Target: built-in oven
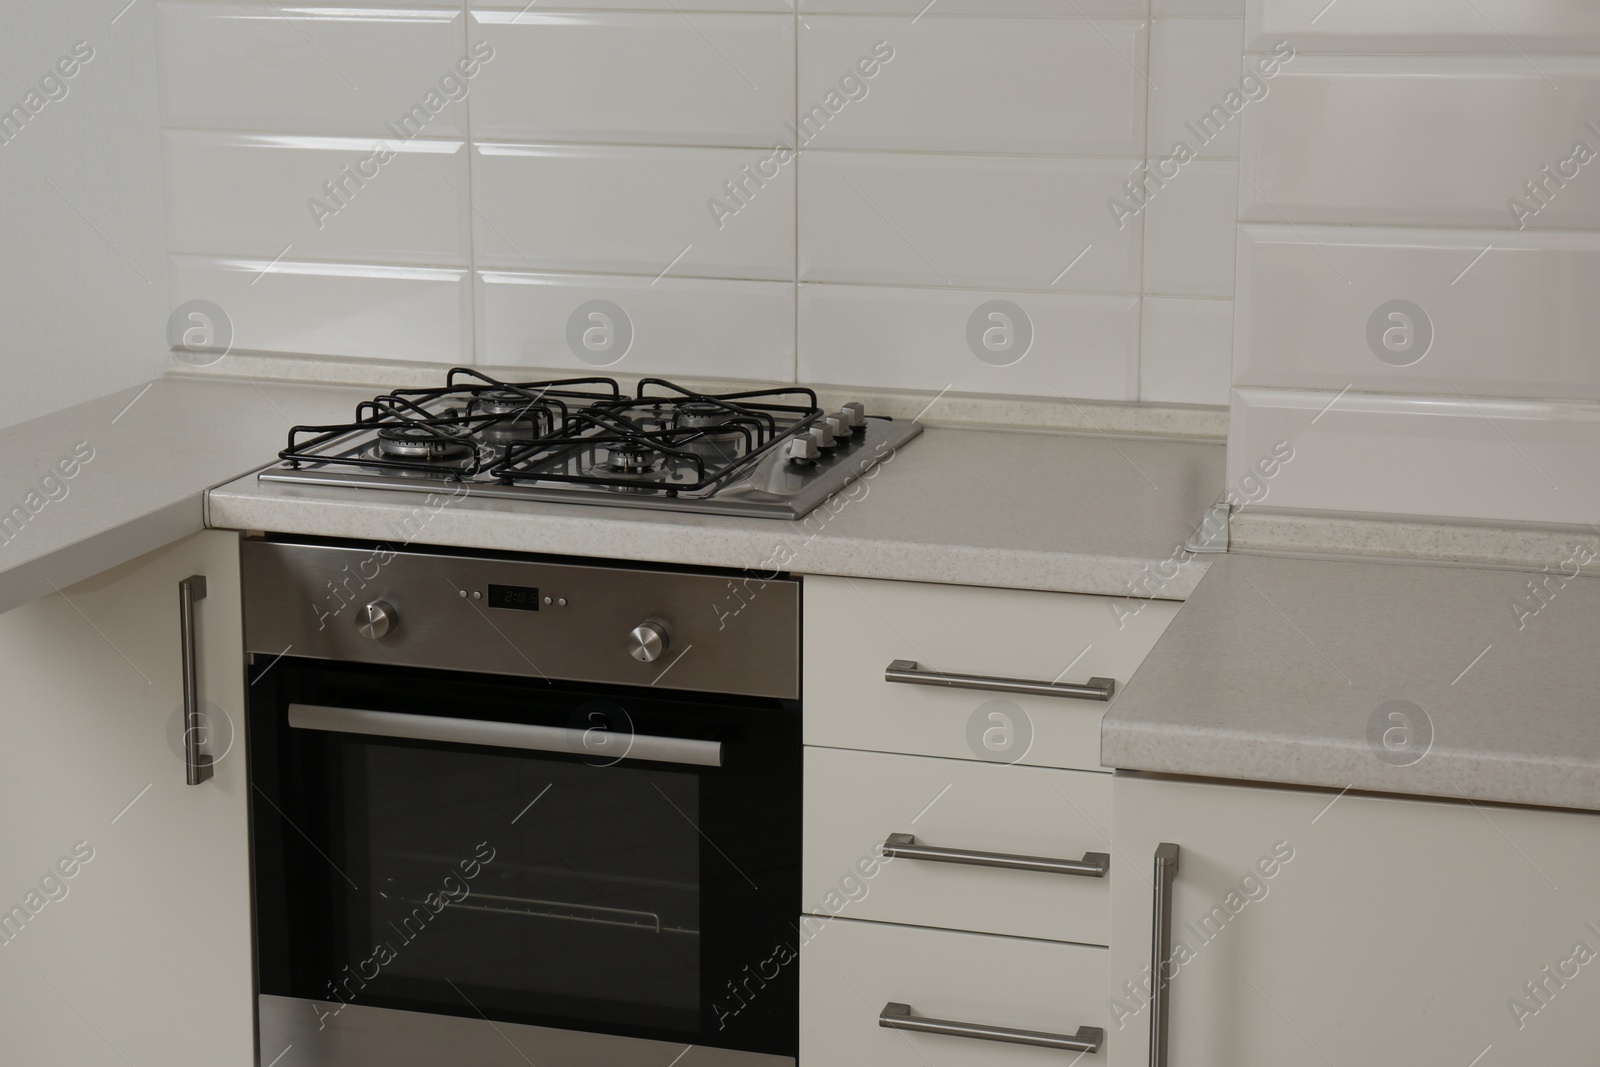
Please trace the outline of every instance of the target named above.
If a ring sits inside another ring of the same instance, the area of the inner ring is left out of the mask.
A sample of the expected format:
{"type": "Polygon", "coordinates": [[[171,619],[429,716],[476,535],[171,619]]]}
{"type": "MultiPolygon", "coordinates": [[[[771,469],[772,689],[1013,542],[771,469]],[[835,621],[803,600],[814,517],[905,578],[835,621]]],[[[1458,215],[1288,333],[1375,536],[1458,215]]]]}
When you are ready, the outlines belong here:
{"type": "Polygon", "coordinates": [[[769,1067],[794,1063],[797,1043],[801,750],[797,583],[655,568],[257,538],[243,544],[246,638],[250,653],[248,722],[262,1063],[351,1067],[430,1065],[769,1067]]]}

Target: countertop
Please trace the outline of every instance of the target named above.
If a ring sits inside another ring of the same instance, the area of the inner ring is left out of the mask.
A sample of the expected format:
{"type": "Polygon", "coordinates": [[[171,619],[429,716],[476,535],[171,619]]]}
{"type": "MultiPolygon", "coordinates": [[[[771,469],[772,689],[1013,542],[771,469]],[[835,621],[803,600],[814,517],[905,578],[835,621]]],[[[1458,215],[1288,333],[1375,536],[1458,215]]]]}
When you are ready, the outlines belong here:
{"type": "Polygon", "coordinates": [[[1582,558],[1537,573],[1359,562],[1332,562],[1231,555],[1215,561],[1152,652],[1109,709],[1102,725],[1102,764],[1118,769],[1600,811],[1600,682],[1600,578],[1571,575],[1582,558]]]}
{"type": "Polygon", "coordinates": [[[268,463],[282,446],[291,423],[337,418],[370,392],[321,386],[166,378],[0,430],[0,611],[6,611],[135,558],[204,528],[205,490],[268,463]]]}
{"type": "Polygon", "coordinates": [[[1219,444],[931,427],[881,466],[875,475],[800,521],[712,516],[649,510],[459,497],[431,505],[425,494],[269,483],[247,476],[210,493],[210,523],[220,527],[495,550],[599,557],[719,567],[1122,595],[1141,582],[1146,595],[1179,600],[1190,593],[1212,556],[1193,559],[1164,582],[1148,577],[1177,551],[1223,488],[1223,447],[1219,444]]]}

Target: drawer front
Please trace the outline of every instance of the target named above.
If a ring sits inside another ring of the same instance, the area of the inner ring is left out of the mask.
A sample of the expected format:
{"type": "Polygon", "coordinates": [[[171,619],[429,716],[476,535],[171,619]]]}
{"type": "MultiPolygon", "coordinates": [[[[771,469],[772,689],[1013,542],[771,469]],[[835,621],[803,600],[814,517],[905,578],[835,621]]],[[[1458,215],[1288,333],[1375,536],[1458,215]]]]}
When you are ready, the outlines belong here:
{"type": "Polygon", "coordinates": [[[857,579],[807,577],[803,583],[805,735],[807,745],[1099,770],[1099,724],[1107,705],[1104,701],[887,682],[884,673],[894,660],[914,661],[920,670],[1043,682],[1082,683],[1099,676],[1124,686],[1177,611],[1177,602],[857,579]]]}
{"type": "Polygon", "coordinates": [[[808,747],[805,756],[804,905],[817,914],[1098,945],[1109,944],[1109,877],[988,866],[902,856],[874,862],[891,834],[910,834],[917,846],[1060,860],[1083,860],[1086,853],[1110,854],[1111,776],[1099,774],[808,747]]]}
{"type": "MultiPolygon", "coordinates": [[[[890,1003],[909,1004],[914,1016],[1074,1036],[1082,1025],[1106,1028],[1106,949],[834,919],[819,924],[801,948],[801,1067],[1056,1067],[1078,1062],[1078,1053],[980,1039],[895,1031],[879,1026],[879,1014],[890,1003]]],[[[1104,1046],[1099,1053],[1082,1057],[1083,1067],[1106,1062],[1104,1046]]]]}

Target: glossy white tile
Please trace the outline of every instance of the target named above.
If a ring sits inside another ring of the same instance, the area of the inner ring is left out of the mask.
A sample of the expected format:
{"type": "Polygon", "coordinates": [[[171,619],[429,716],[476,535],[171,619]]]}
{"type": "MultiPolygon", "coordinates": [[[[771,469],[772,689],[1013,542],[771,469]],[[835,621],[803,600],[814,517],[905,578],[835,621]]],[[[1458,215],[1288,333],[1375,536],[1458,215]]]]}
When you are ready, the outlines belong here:
{"type": "MultiPolygon", "coordinates": [[[[936,0],[938,14],[945,15],[1013,16],[1085,16],[1140,17],[1147,13],[1149,0],[936,0]]],[[[800,13],[853,14],[880,14],[919,16],[933,10],[928,0],[800,0],[800,13]]]]}
{"type": "Polygon", "coordinates": [[[461,137],[466,133],[466,109],[462,101],[476,91],[484,70],[493,67],[493,58],[483,51],[469,52],[460,5],[400,6],[319,5],[242,2],[167,2],[157,4],[163,120],[165,126],[298,133],[334,133],[397,137],[386,126],[432,137],[461,137]]]}
{"type": "Polygon", "coordinates": [[[1177,175],[1149,197],[1143,213],[1145,232],[1144,289],[1146,293],[1227,298],[1233,296],[1238,164],[1227,161],[1194,160],[1182,168],[1177,175]]]}
{"type": "Polygon", "coordinates": [[[802,154],[800,196],[800,270],[802,281],[959,286],[978,288],[1138,293],[1140,284],[1141,226],[1137,219],[1119,231],[1111,223],[1103,201],[1125,177],[1134,161],[813,151],[802,154]]]}
{"type": "Polygon", "coordinates": [[[1246,8],[1246,0],[1151,0],[1152,15],[1157,16],[1243,16],[1246,8]]]}
{"type": "MultiPolygon", "coordinates": [[[[546,1],[539,4],[540,10],[588,11],[593,10],[682,11],[690,14],[704,12],[787,13],[794,11],[794,0],[560,0],[556,3],[546,1]]],[[[514,12],[529,12],[534,6],[527,0],[470,0],[470,6],[475,10],[504,10],[514,12]]]]}
{"type": "Polygon", "coordinates": [[[832,15],[807,16],[799,41],[799,107],[801,141],[818,147],[1138,157],[1144,153],[1146,23],[1131,19],[971,18],[930,14],[920,18],[832,15]],[[858,72],[875,70],[869,79],[858,72]]]}
{"type": "Polygon", "coordinates": [[[1146,296],[1143,301],[1140,359],[1140,399],[1147,402],[1226,406],[1228,402],[1234,309],[1232,301],[1146,296]]]}
{"type": "Polygon", "coordinates": [[[1270,80],[1252,76],[1247,82],[1241,71],[1242,23],[1236,19],[1157,19],[1151,28],[1148,151],[1154,157],[1169,155],[1178,141],[1190,146],[1203,158],[1238,158],[1240,112],[1252,96],[1270,94],[1270,80]]]}
{"type": "Polygon", "coordinates": [[[1600,227],[1600,58],[1542,57],[1536,64],[1524,57],[1299,57],[1271,82],[1271,96],[1244,112],[1240,218],[1247,221],[1518,228],[1600,227]]]}
{"type": "Polygon", "coordinates": [[[232,326],[234,351],[444,362],[470,362],[470,277],[468,271],[430,268],[302,262],[287,258],[219,258],[177,255],[170,257],[170,291],[174,308],[189,300],[207,300],[221,308],[232,326]]]}
{"type": "Polygon", "coordinates": [[[483,267],[607,273],[793,280],[795,230],[795,160],[784,163],[770,151],[743,149],[481,144],[476,147],[473,166],[478,264],[483,267]]]}
{"type": "Polygon", "coordinates": [[[288,248],[292,258],[469,267],[470,263],[467,150],[463,142],[417,140],[376,147],[372,139],[173,130],[164,134],[169,249],[176,253],[274,257],[288,248]]]}
{"type": "Polygon", "coordinates": [[[1600,234],[1247,226],[1241,229],[1239,306],[1243,325],[1238,344],[1235,382],[1246,385],[1427,393],[1600,400],[1600,360],[1595,359],[1595,338],[1600,336],[1600,303],[1583,294],[1600,294],[1600,234]]]}
{"type": "Polygon", "coordinates": [[[1116,400],[1137,398],[1139,299],[1134,297],[808,284],[802,284],[799,304],[800,380],[809,383],[884,388],[1116,400]]]}
{"type": "Polygon", "coordinates": [[[1234,484],[1281,440],[1293,445],[1295,456],[1271,483],[1271,508],[1382,513],[1437,518],[1471,518],[1516,522],[1589,524],[1600,514],[1600,465],[1592,460],[1600,451],[1600,404],[1469,399],[1458,396],[1390,396],[1352,392],[1234,389],[1228,450],[1229,484],[1234,484]]]}
{"type": "Polygon", "coordinates": [[[484,271],[478,277],[478,345],[481,362],[499,365],[519,365],[589,372],[608,367],[612,373],[671,375],[792,382],[794,374],[794,287],[789,283],[709,280],[667,277],[654,281],[648,278],[484,271]]]}
{"type": "Polygon", "coordinates": [[[496,49],[497,61],[485,68],[473,98],[474,136],[485,140],[762,147],[793,140],[786,127],[794,118],[794,19],[786,15],[674,11],[556,12],[474,9],[470,34],[486,39],[496,49]]]}
{"type": "Polygon", "coordinates": [[[1335,53],[1441,53],[1600,52],[1600,9],[1590,0],[1471,0],[1467,2],[1398,2],[1394,0],[1342,0],[1330,6],[1326,0],[1251,0],[1247,6],[1250,47],[1264,50],[1280,39],[1288,39],[1299,50],[1335,53]]]}

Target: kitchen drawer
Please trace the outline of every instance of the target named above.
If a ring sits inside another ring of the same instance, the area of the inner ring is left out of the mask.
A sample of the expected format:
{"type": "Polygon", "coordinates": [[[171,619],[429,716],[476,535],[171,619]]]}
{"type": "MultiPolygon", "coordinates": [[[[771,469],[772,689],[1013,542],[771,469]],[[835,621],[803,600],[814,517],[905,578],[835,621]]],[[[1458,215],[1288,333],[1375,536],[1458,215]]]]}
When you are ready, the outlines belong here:
{"type": "Polygon", "coordinates": [[[807,745],[1099,770],[1099,725],[1107,703],[1096,700],[886,682],[885,669],[896,660],[914,661],[920,669],[999,678],[1083,683],[1096,676],[1125,684],[1178,610],[1177,602],[873,580],[807,577],[804,582],[804,644],[805,740],[807,745]]]}
{"type": "Polygon", "coordinates": [[[1109,893],[1107,876],[996,867],[898,856],[875,865],[870,862],[891,834],[911,834],[918,846],[1075,861],[1097,852],[1104,871],[1110,854],[1111,776],[1101,774],[808,747],[805,756],[805,815],[802,900],[809,911],[853,918],[1100,945],[1108,944],[1109,893]]]}
{"type": "MultiPolygon", "coordinates": [[[[1079,1053],[971,1038],[893,1031],[879,1025],[880,1012],[891,1003],[910,1005],[914,1016],[1072,1036],[1083,1026],[1105,1028],[1106,949],[834,919],[821,922],[801,948],[801,1067],[1057,1067],[1078,1062],[1079,1053]]],[[[1085,1066],[1105,1062],[1103,1052],[1082,1057],[1085,1066]]]]}

